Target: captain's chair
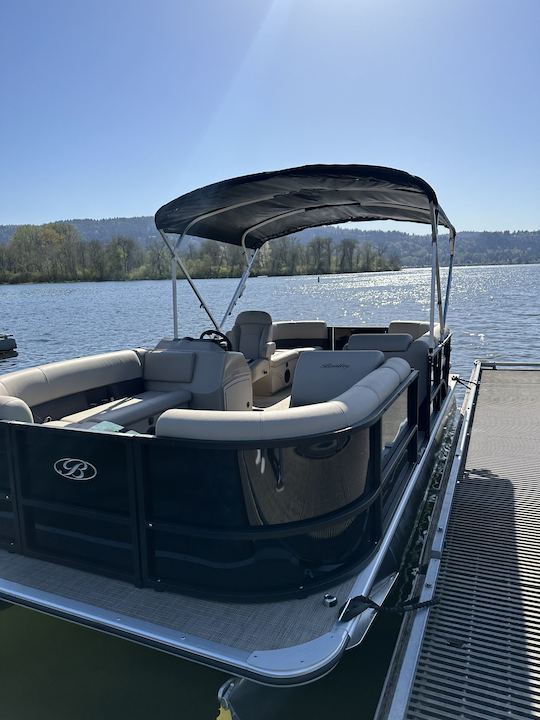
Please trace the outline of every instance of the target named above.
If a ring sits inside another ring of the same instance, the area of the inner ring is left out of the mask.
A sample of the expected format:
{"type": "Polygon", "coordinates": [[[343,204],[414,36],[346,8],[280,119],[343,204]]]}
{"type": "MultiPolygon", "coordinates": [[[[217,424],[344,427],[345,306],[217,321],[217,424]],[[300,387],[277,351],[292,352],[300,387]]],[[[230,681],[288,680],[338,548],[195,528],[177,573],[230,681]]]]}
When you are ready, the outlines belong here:
{"type": "Polygon", "coordinates": [[[270,365],[270,359],[276,348],[275,342],[271,342],[272,330],[272,317],[264,311],[244,311],[237,316],[234,326],[227,334],[233,350],[243,353],[250,367],[253,383],[268,374],[270,365]]]}

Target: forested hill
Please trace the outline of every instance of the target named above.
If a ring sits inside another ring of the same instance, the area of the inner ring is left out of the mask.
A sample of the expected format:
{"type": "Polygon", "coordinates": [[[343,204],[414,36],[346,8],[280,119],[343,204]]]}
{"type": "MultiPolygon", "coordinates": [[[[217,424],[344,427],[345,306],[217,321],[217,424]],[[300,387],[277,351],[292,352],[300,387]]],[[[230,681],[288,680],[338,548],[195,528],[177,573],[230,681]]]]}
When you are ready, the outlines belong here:
{"type": "MultiPolygon", "coordinates": [[[[456,254],[455,261],[457,265],[523,264],[540,263],[540,230],[511,232],[509,231],[485,232],[467,231],[458,233],[456,241],[456,254]]],[[[415,235],[394,231],[383,231],[352,229],[344,227],[327,227],[307,230],[300,234],[306,241],[317,235],[330,236],[336,244],[347,238],[353,238],[360,242],[369,241],[373,246],[398,259],[402,267],[414,267],[429,266],[431,262],[431,250],[430,235],[415,235]]],[[[448,258],[446,237],[442,235],[440,239],[441,261],[445,264],[448,258]]]]}
{"type": "MultiPolygon", "coordinates": [[[[464,265],[487,264],[540,263],[540,230],[536,231],[464,232],[458,234],[456,249],[456,263],[464,265]]],[[[368,242],[387,256],[396,258],[403,267],[425,266],[430,264],[430,244],[428,235],[413,235],[396,231],[379,231],[364,229],[331,226],[307,230],[295,236],[303,246],[315,237],[331,238],[334,244],[338,244],[345,239],[352,239],[361,244],[368,242]]],[[[68,220],[74,226],[83,240],[107,243],[117,237],[131,238],[143,246],[149,246],[159,237],[155,227],[153,217],[135,217],[131,218],[114,218],[101,220],[83,219],[68,220]]],[[[12,238],[17,228],[15,225],[0,225],[0,244],[5,244],[12,238]]],[[[442,258],[444,263],[446,256],[445,249],[446,243],[442,242],[443,253],[442,258]]]]}
{"type": "MultiPolygon", "coordinates": [[[[153,217],[114,218],[98,220],[88,219],[75,219],[66,221],[75,227],[81,237],[86,241],[95,240],[105,243],[119,236],[131,238],[142,244],[146,244],[153,238],[158,238],[159,234],[156,229],[153,217]]],[[[18,225],[0,225],[0,245],[8,242],[16,231],[18,225]]]]}

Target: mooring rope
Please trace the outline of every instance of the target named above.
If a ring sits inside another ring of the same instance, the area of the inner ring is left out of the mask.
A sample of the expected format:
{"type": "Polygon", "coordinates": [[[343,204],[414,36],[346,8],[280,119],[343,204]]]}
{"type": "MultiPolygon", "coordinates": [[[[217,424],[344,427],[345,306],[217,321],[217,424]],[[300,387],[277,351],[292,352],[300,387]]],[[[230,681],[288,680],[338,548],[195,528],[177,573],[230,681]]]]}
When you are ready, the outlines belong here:
{"type": "Polygon", "coordinates": [[[387,606],[381,605],[372,599],[363,595],[359,595],[349,599],[340,612],[339,620],[345,622],[354,618],[368,608],[374,609],[378,612],[383,612],[393,614],[404,614],[404,613],[433,606],[439,602],[439,598],[435,597],[426,601],[420,601],[419,596],[411,598],[405,601],[392,606],[387,606]]]}
{"type": "Polygon", "coordinates": [[[479,384],[478,382],[474,381],[471,380],[467,381],[462,380],[459,376],[454,375],[452,378],[455,382],[465,387],[470,390],[472,385],[478,386],[479,384]]]}

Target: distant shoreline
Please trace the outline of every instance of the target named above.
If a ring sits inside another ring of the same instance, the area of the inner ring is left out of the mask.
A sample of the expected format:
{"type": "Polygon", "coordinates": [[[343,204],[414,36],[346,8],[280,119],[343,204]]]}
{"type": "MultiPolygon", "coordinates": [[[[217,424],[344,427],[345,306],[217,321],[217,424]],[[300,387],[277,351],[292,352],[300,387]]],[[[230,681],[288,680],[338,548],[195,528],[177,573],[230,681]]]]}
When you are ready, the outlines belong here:
{"type": "MultiPolygon", "coordinates": [[[[12,282],[0,282],[0,287],[27,285],[62,285],[67,284],[72,285],[82,283],[95,283],[99,284],[112,283],[153,282],[171,282],[171,277],[143,277],[119,279],[103,279],[43,280],[12,282]]],[[[259,278],[313,278],[317,277],[326,278],[347,275],[358,275],[380,273],[396,273],[411,270],[430,270],[430,265],[403,267],[397,270],[369,270],[365,271],[321,273],[298,273],[294,275],[281,275],[251,274],[250,279],[259,278]]],[[[538,261],[536,262],[504,263],[461,264],[455,263],[454,268],[512,267],[540,265],[538,261]]],[[[238,280],[240,275],[221,277],[194,277],[195,280],[238,280]]],[[[187,282],[183,276],[178,276],[178,282],[187,282]]]]}
{"type": "MultiPolygon", "coordinates": [[[[171,273],[171,258],[169,250],[163,242],[137,225],[141,219],[124,219],[121,227],[132,234],[119,234],[112,237],[92,236],[97,224],[75,226],[78,221],[19,226],[7,242],[0,243],[0,284],[54,283],[63,282],[94,282],[168,279],[171,273]]],[[[276,239],[263,245],[252,267],[252,276],[286,277],[328,275],[394,271],[406,268],[431,266],[431,244],[424,236],[412,236],[394,231],[361,231],[330,226],[276,239]]],[[[459,233],[456,243],[456,266],[484,266],[534,264],[540,262],[540,232],[521,232],[512,233],[459,233]]],[[[181,254],[187,270],[194,279],[239,278],[245,269],[245,259],[240,246],[198,238],[186,238],[181,254]]],[[[449,262],[448,245],[442,235],[438,254],[443,267],[449,262]]],[[[97,228],[104,232],[110,223],[104,220],[97,228]]]]}

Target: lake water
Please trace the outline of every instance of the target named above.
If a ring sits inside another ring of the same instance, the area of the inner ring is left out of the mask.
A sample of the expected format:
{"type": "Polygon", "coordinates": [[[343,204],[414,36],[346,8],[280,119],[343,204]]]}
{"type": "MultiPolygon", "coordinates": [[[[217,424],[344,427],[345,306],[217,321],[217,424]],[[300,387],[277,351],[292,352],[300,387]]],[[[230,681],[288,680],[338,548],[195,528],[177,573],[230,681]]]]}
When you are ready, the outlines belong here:
{"type": "MultiPolygon", "coordinates": [[[[95,720],[140,720],[214,720],[217,711],[216,692],[226,676],[145,648],[20,608],[11,607],[0,611],[0,718],[4,720],[95,720]]],[[[66,358],[129,347],[154,345],[162,336],[172,334],[170,283],[163,281],[0,286],[0,328],[16,335],[20,356],[0,361],[0,373],[66,358]]],[[[448,323],[453,329],[453,371],[468,378],[474,358],[540,361],[540,265],[455,268],[448,323]]],[[[399,272],[316,277],[252,278],[237,308],[268,310],[274,319],[322,319],[340,325],[386,324],[393,319],[427,319],[429,311],[429,269],[408,269],[399,272]]],[[[292,692],[279,719],[316,720],[332,717],[368,720],[373,715],[400,621],[393,616],[380,617],[362,647],[348,653],[338,668],[321,682],[292,692]]],[[[185,282],[178,282],[181,334],[196,335],[211,325],[185,282]]],[[[200,280],[200,289],[220,318],[236,284],[236,280],[200,280]]]]}

